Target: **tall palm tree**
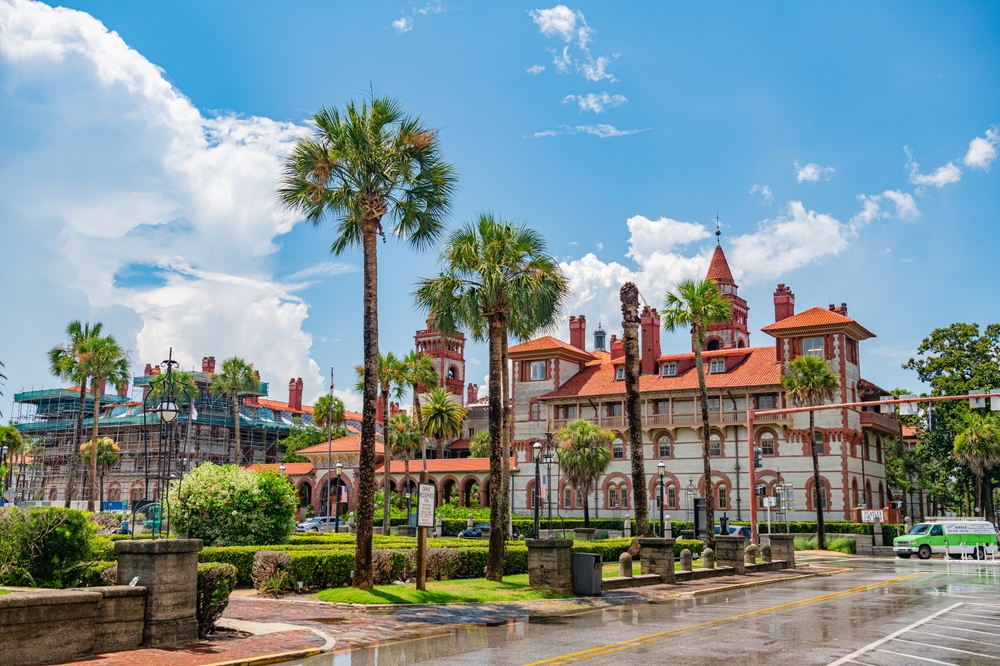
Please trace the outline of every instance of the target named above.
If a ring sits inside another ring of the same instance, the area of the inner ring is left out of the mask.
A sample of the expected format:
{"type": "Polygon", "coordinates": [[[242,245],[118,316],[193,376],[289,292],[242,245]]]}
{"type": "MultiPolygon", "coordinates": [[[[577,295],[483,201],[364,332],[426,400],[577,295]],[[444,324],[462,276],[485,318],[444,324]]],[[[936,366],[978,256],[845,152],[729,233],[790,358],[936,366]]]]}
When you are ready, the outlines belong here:
{"type": "Polygon", "coordinates": [[[708,406],[708,396],[702,352],[705,342],[705,332],[711,324],[730,321],[730,304],[722,296],[713,280],[699,280],[686,280],[677,285],[676,292],[667,292],[661,317],[664,329],[672,332],[683,329],[690,330],[692,348],[694,352],[699,388],[702,417],[703,471],[706,500],[707,546],[715,548],[714,521],[714,495],[711,478],[710,440],[711,436],[708,406]]]}
{"type": "MultiPolygon", "coordinates": [[[[168,385],[166,373],[155,375],[150,381],[150,390],[147,396],[147,401],[151,404],[159,404],[165,397],[171,397],[180,409],[186,405],[188,409],[188,417],[185,429],[185,438],[184,457],[186,457],[187,445],[190,440],[191,431],[194,414],[194,403],[198,400],[200,393],[192,373],[181,371],[171,371],[170,376],[171,380],[168,385]]],[[[174,428],[174,437],[176,441],[180,436],[174,428]]],[[[171,447],[179,442],[171,442],[171,447]]]]}
{"type": "MultiPolygon", "coordinates": [[[[104,493],[104,480],[106,472],[116,464],[120,456],[120,446],[109,437],[102,437],[97,440],[97,456],[96,465],[98,470],[100,505],[103,509],[104,493]]],[[[83,461],[86,466],[92,466],[91,455],[91,450],[93,447],[93,440],[89,440],[81,446],[81,452],[83,461]]]]}
{"type": "Polygon", "coordinates": [[[14,462],[14,457],[18,455],[23,455],[26,447],[25,441],[20,431],[13,425],[0,426],[0,447],[6,448],[7,452],[7,465],[6,469],[0,467],[0,492],[5,492],[10,486],[16,486],[16,483],[12,483],[14,462]]]}
{"type": "Polygon", "coordinates": [[[391,459],[402,459],[404,463],[404,490],[410,487],[409,463],[413,456],[421,449],[422,443],[416,424],[408,413],[401,412],[390,418],[384,431],[386,443],[385,447],[387,455],[386,465],[388,469],[391,459]]]}
{"type": "Polygon", "coordinates": [[[335,396],[331,396],[327,394],[319,397],[313,407],[313,412],[312,419],[315,426],[319,428],[326,428],[329,420],[331,427],[343,424],[345,420],[345,408],[341,399],[335,396]],[[332,419],[330,419],[331,409],[331,399],[332,401],[332,419]]]}
{"type": "MultiPolygon", "coordinates": [[[[514,225],[485,212],[474,221],[453,232],[442,251],[442,271],[438,276],[420,281],[415,295],[417,304],[431,315],[437,329],[447,332],[460,327],[468,332],[474,340],[489,341],[489,391],[490,485],[495,497],[502,497],[502,489],[503,364],[502,345],[505,334],[512,325],[519,327],[530,313],[536,329],[554,322],[568,293],[568,281],[561,271],[556,260],[549,255],[547,244],[540,234],[521,225],[514,225]]],[[[501,580],[506,516],[501,502],[490,501],[491,530],[486,577],[495,581],[501,580]]]]}
{"type": "Polygon", "coordinates": [[[423,420],[419,404],[419,387],[429,388],[437,385],[439,379],[432,358],[413,349],[404,357],[403,362],[405,369],[406,383],[410,386],[412,394],[413,411],[416,415],[417,428],[421,444],[420,452],[423,464],[422,482],[426,480],[427,466],[427,458],[424,446],[424,431],[423,420]]]}
{"type": "Polygon", "coordinates": [[[613,433],[582,419],[570,423],[557,433],[556,438],[559,443],[556,453],[560,467],[568,483],[578,492],[582,494],[584,513],[584,527],[589,527],[589,496],[594,490],[600,478],[606,472],[611,460],[610,446],[614,438],[613,433]]]}
{"type": "Polygon", "coordinates": [[[963,430],[955,437],[952,457],[959,463],[967,466],[975,478],[977,515],[984,511],[982,487],[982,476],[1000,462],[1000,428],[992,412],[985,415],[974,412],[963,414],[963,430]]]}
{"type": "Polygon", "coordinates": [[[216,396],[225,395],[230,396],[234,423],[234,432],[233,465],[239,466],[242,452],[240,415],[241,393],[257,393],[260,389],[260,382],[254,372],[254,365],[242,358],[234,356],[222,362],[221,371],[213,376],[210,388],[211,394],[216,396]]]}
{"type": "Polygon", "coordinates": [[[88,322],[84,324],[78,321],[71,321],[67,326],[66,332],[69,339],[67,343],[55,346],[48,351],[49,367],[50,372],[64,381],[69,381],[79,386],[79,402],[74,437],[74,444],[71,448],[70,468],[64,503],[65,508],[69,508],[76,486],[76,479],[80,462],[79,448],[84,436],[83,425],[88,376],[80,368],[82,346],[86,341],[100,336],[103,326],[101,322],[96,322],[92,325],[88,322]]]}
{"type": "Polygon", "coordinates": [[[480,458],[489,456],[489,434],[488,430],[480,430],[475,432],[470,441],[469,447],[470,457],[480,458]]]}
{"type": "Polygon", "coordinates": [[[429,394],[421,407],[422,417],[424,422],[425,434],[435,440],[437,444],[437,455],[439,459],[444,457],[444,446],[445,440],[460,435],[466,412],[465,408],[455,400],[455,396],[445,389],[438,387],[429,394]]]}
{"type": "MultiPolygon", "coordinates": [[[[130,380],[128,354],[117,342],[112,335],[89,338],[82,346],[80,370],[90,377],[93,405],[93,423],[91,440],[98,440],[101,392],[108,381],[119,390],[127,387],[130,380]]],[[[92,456],[90,467],[90,483],[88,489],[88,511],[94,511],[97,492],[98,465],[98,456],[92,456]]]]}
{"type": "MultiPolygon", "coordinates": [[[[835,398],[839,383],[836,375],[832,372],[824,359],[816,356],[805,355],[794,359],[787,364],[785,372],[781,377],[781,383],[790,402],[796,406],[819,406],[831,401],[835,398]]],[[[829,490],[821,485],[818,456],[815,433],[815,411],[809,411],[809,436],[813,467],[813,488],[816,498],[818,541],[817,547],[821,550],[826,549],[823,501],[829,490]]]]}
{"type": "Polygon", "coordinates": [[[639,384],[640,370],[640,357],[638,335],[640,322],[638,310],[639,304],[639,290],[633,282],[626,282],[620,289],[620,297],[623,320],[624,361],[626,398],[626,413],[629,438],[633,492],[633,506],[635,514],[636,528],[638,536],[649,536],[648,503],[645,490],[646,483],[645,464],[643,452],[640,394],[639,384]]]}
{"type": "MultiPolygon", "coordinates": [[[[379,354],[378,371],[378,381],[381,399],[383,419],[383,439],[386,456],[384,467],[383,490],[384,497],[383,506],[383,534],[389,534],[390,524],[389,482],[391,478],[388,451],[385,441],[385,427],[389,418],[389,401],[390,397],[401,399],[407,387],[406,376],[406,369],[401,359],[391,351],[379,354]]],[[[364,366],[356,366],[357,381],[356,390],[363,391],[365,380],[364,366]]]]}
{"type": "Polygon", "coordinates": [[[300,138],[286,159],[279,199],[285,206],[300,212],[317,227],[328,218],[337,225],[331,252],[336,255],[358,245],[363,251],[363,350],[366,379],[363,395],[361,446],[358,485],[357,541],[353,586],[366,590],[373,586],[371,543],[374,505],[378,342],[377,236],[385,237],[384,218],[391,220],[390,233],[406,241],[417,250],[430,246],[440,236],[457,180],[453,167],[442,159],[437,133],[423,125],[419,118],[407,116],[397,101],[373,94],[359,104],[350,101],[344,111],[325,107],[312,117],[315,130],[312,136],[300,138]]]}

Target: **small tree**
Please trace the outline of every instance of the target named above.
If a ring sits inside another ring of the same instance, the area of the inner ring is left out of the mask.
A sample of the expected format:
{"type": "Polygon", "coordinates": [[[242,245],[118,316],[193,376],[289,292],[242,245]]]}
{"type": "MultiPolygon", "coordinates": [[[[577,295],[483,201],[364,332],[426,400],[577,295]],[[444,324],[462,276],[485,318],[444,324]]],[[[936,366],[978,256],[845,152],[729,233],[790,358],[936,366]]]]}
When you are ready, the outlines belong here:
{"type": "Polygon", "coordinates": [[[464,407],[455,400],[455,396],[445,389],[440,387],[433,390],[427,397],[421,409],[425,426],[425,433],[437,441],[437,458],[444,458],[444,441],[459,434],[465,418],[466,411],[464,407]]]}
{"type": "MultiPolygon", "coordinates": [[[[108,470],[116,465],[120,457],[120,446],[109,437],[102,437],[97,440],[97,464],[99,483],[99,511],[103,506],[104,496],[104,478],[108,470]]],[[[90,440],[81,446],[82,458],[85,466],[91,466],[91,451],[94,440],[90,440]]]]}
{"type": "Polygon", "coordinates": [[[608,468],[611,459],[610,448],[614,434],[582,419],[571,422],[555,436],[560,445],[556,452],[560,468],[571,486],[583,496],[584,526],[589,528],[589,498],[600,478],[608,468]]]}
{"type": "Polygon", "coordinates": [[[253,365],[240,357],[232,357],[222,362],[221,371],[213,377],[210,389],[212,395],[227,395],[231,398],[234,427],[234,437],[233,464],[238,466],[241,462],[241,430],[240,415],[241,393],[257,393],[260,389],[260,382],[255,374],[253,365]]]}
{"type": "MultiPolygon", "coordinates": [[[[404,463],[404,488],[408,488],[410,484],[409,469],[409,463],[411,459],[421,448],[421,441],[417,426],[408,414],[403,411],[390,418],[385,430],[386,448],[387,452],[386,461],[386,469],[391,465],[391,459],[402,459],[404,463]]],[[[388,488],[387,482],[383,487],[388,488]]]]}
{"type": "Polygon", "coordinates": [[[959,463],[967,466],[975,478],[976,496],[976,516],[984,511],[982,489],[982,479],[985,473],[1000,463],[1000,437],[998,437],[998,425],[992,413],[985,415],[974,412],[964,414],[963,422],[964,428],[955,438],[953,457],[959,463]]]}
{"type": "Polygon", "coordinates": [[[420,451],[423,464],[423,476],[426,477],[427,469],[427,458],[424,446],[424,429],[422,416],[419,403],[419,387],[429,388],[435,386],[438,382],[438,375],[435,369],[433,359],[428,355],[412,350],[403,360],[406,383],[411,387],[413,411],[415,413],[418,432],[420,439],[420,451]]]}
{"type": "MultiPolygon", "coordinates": [[[[107,381],[119,389],[127,386],[130,378],[127,352],[118,344],[112,335],[101,337],[93,337],[86,340],[81,347],[80,370],[90,377],[93,402],[93,413],[92,440],[98,440],[101,393],[107,381]]],[[[98,456],[93,456],[90,463],[91,481],[88,491],[88,510],[94,511],[97,492],[98,456]]]]}
{"type": "Polygon", "coordinates": [[[488,430],[478,430],[471,439],[469,446],[470,456],[476,458],[482,458],[489,457],[489,434],[488,430]]]}

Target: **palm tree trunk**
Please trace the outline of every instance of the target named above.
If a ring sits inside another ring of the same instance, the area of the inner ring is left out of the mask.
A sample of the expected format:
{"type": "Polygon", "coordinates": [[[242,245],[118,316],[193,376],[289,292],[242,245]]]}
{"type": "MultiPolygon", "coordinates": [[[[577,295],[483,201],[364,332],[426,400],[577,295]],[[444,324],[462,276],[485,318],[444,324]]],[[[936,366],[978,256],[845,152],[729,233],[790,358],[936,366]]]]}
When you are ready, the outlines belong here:
{"type": "Polygon", "coordinates": [[[816,496],[817,525],[818,535],[817,548],[820,550],[826,550],[825,528],[822,501],[828,489],[822,487],[822,493],[820,492],[821,488],[818,454],[815,441],[815,429],[814,416],[815,412],[809,411],[809,427],[810,447],[813,465],[814,481],[813,489],[816,496]]]}
{"type": "MultiPolygon", "coordinates": [[[[489,338],[489,401],[490,473],[489,480],[491,497],[490,508],[490,518],[491,528],[485,578],[498,582],[502,580],[504,546],[503,533],[500,527],[503,517],[500,512],[500,503],[496,501],[499,494],[498,489],[502,483],[502,382],[502,364],[501,341],[503,327],[497,316],[491,315],[488,322],[489,338]]],[[[480,487],[480,504],[483,500],[484,490],[480,487]]]]}
{"type": "Polygon", "coordinates": [[[692,327],[692,345],[694,350],[699,387],[702,416],[703,471],[706,507],[706,526],[707,546],[715,550],[714,515],[714,491],[711,479],[711,466],[710,443],[711,433],[708,406],[708,395],[701,350],[701,339],[700,330],[696,327],[692,327]]]}
{"type": "Polygon", "coordinates": [[[418,393],[418,385],[413,384],[413,407],[416,414],[418,429],[420,453],[422,461],[422,468],[423,472],[421,480],[425,480],[427,473],[427,463],[426,448],[424,440],[424,429],[422,415],[419,402],[418,393]]]}
{"type": "Polygon", "coordinates": [[[583,499],[584,521],[584,528],[589,528],[589,505],[588,496],[584,494],[583,499]]]}
{"type": "Polygon", "coordinates": [[[444,439],[441,437],[437,437],[436,440],[437,445],[436,446],[436,455],[437,459],[444,459],[444,439]]]}
{"type": "Polygon", "coordinates": [[[373,585],[372,556],[372,532],[374,507],[376,419],[376,406],[378,398],[378,314],[377,231],[378,219],[364,220],[362,232],[364,289],[363,294],[363,339],[364,381],[361,437],[358,474],[357,509],[357,529],[353,586],[360,589],[371,589],[373,585]]]}
{"type": "Polygon", "coordinates": [[[81,452],[80,449],[83,443],[84,434],[83,424],[85,409],[85,400],[87,381],[85,376],[80,383],[80,397],[76,423],[75,443],[70,454],[70,467],[64,504],[64,508],[69,508],[72,497],[75,491],[76,484],[81,452]]]}
{"type": "Polygon", "coordinates": [[[621,287],[620,296],[623,319],[623,330],[625,362],[626,413],[628,424],[633,493],[633,501],[637,536],[650,536],[645,467],[643,451],[639,383],[640,366],[638,331],[639,327],[638,306],[638,290],[634,283],[628,282],[621,287]]]}
{"type": "Polygon", "coordinates": [[[382,391],[381,396],[383,419],[383,438],[384,460],[383,489],[383,534],[387,536],[390,532],[390,503],[391,457],[387,439],[388,409],[388,391],[382,391]]]}
{"type": "Polygon", "coordinates": [[[511,501],[510,492],[510,464],[512,435],[511,412],[510,387],[508,363],[508,334],[505,326],[501,339],[501,347],[503,411],[503,422],[502,435],[503,443],[502,466],[502,487],[498,497],[501,504],[501,511],[504,518],[502,522],[502,529],[505,541],[511,537],[508,533],[511,501]]]}
{"type": "Polygon", "coordinates": [[[982,499],[982,474],[975,474],[976,504],[975,508],[976,510],[974,515],[979,516],[984,509],[982,499]]]}
{"type": "Polygon", "coordinates": [[[95,511],[95,495],[97,494],[98,464],[98,451],[99,414],[101,398],[99,388],[100,382],[98,378],[92,378],[92,389],[94,405],[93,412],[93,422],[91,446],[91,459],[90,474],[91,482],[88,489],[88,510],[92,512],[95,511]]]}
{"type": "Polygon", "coordinates": [[[234,436],[235,438],[233,456],[233,462],[234,466],[239,466],[242,459],[242,451],[241,436],[238,392],[234,391],[233,396],[234,436]]]}

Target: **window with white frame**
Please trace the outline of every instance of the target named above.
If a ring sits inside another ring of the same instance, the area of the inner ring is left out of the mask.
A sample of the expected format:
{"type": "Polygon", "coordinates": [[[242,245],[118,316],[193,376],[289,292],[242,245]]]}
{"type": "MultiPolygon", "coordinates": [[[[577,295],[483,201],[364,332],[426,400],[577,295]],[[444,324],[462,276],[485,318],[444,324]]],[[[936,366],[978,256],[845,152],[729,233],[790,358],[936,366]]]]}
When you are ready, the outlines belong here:
{"type": "Polygon", "coordinates": [[[536,402],[531,403],[530,410],[530,420],[540,420],[541,416],[540,407],[540,403],[536,402]]]}
{"type": "Polygon", "coordinates": [[[530,380],[534,381],[546,379],[546,361],[532,361],[530,364],[530,380]]]}
{"type": "Polygon", "coordinates": [[[709,450],[710,456],[715,457],[721,456],[721,437],[717,434],[712,434],[710,440],[709,450]]]}
{"type": "Polygon", "coordinates": [[[661,369],[661,377],[669,377],[676,376],[677,368],[677,364],[674,362],[667,362],[662,364],[661,369]]]}
{"type": "Polygon", "coordinates": [[[624,446],[623,441],[619,438],[614,440],[612,447],[613,459],[624,459],[624,446]]]}
{"type": "Polygon", "coordinates": [[[624,366],[617,366],[615,370],[615,380],[624,380],[625,376],[625,370],[624,366]]]}
{"type": "Polygon", "coordinates": [[[726,486],[721,483],[717,487],[717,494],[718,508],[723,509],[727,508],[727,490],[726,486]]]}
{"type": "Polygon", "coordinates": [[[577,507],[582,507],[583,505],[583,499],[582,492],[578,491],[576,491],[576,502],[577,507]]]}
{"type": "Polygon", "coordinates": [[[820,358],[824,358],[824,339],[821,337],[802,338],[802,355],[815,356],[820,358]]]}
{"type": "Polygon", "coordinates": [[[671,440],[666,436],[662,436],[658,441],[658,453],[660,458],[669,458],[671,455],[671,440]]]}
{"type": "Polygon", "coordinates": [[[720,397],[709,397],[707,401],[709,412],[716,412],[720,411],[721,407],[721,401],[720,397]]]}
{"type": "Polygon", "coordinates": [[[608,500],[610,508],[618,508],[618,490],[616,486],[610,486],[608,490],[608,500]]]}
{"type": "Polygon", "coordinates": [[[774,435],[768,432],[761,435],[761,444],[762,454],[771,456],[775,455],[775,442],[774,435]]]}
{"type": "Polygon", "coordinates": [[[564,490],[564,504],[565,508],[572,508],[572,489],[567,486],[564,490]]]}
{"type": "Polygon", "coordinates": [[[767,410],[775,408],[775,396],[771,394],[764,395],[760,395],[756,398],[758,403],[757,408],[761,410],[767,410]]]}
{"type": "Polygon", "coordinates": [[[676,488],[671,484],[667,486],[667,508],[676,508],[676,488]]]}
{"type": "Polygon", "coordinates": [[[623,484],[619,487],[621,508],[628,508],[629,504],[628,493],[627,485],[623,484]]]}
{"type": "Polygon", "coordinates": [[[815,448],[818,455],[821,455],[825,453],[824,444],[823,433],[815,433],[815,448]]]}
{"type": "Polygon", "coordinates": [[[815,508],[818,503],[823,510],[827,509],[827,494],[825,484],[821,481],[818,485],[819,494],[817,491],[817,486],[814,486],[813,491],[813,508],[815,508]]]}
{"type": "Polygon", "coordinates": [[[716,358],[710,360],[709,365],[709,370],[710,374],[718,374],[725,373],[725,358],[716,358]]]}

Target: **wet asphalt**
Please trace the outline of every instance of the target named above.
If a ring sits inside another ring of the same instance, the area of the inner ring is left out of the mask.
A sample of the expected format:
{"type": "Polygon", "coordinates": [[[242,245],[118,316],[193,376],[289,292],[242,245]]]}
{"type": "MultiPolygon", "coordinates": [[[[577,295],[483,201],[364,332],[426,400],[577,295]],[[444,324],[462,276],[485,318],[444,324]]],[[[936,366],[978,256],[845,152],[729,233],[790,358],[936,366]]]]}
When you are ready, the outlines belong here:
{"type": "Polygon", "coordinates": [[[653,604],[642,604],[590,611],[568,617],[522,618],[497,626],[474,625],[455,628],[441,635],[338,651],[301,662],[302,666],[391,666],[415,664],[469,665],[473,664],[554,666],[573,663],[595,666],[606,664],[701,664],[833,665],[904,666],[928,664],[1000,666],[1000,563],[870,559],[851,558],[828,561],[851,571],[831,576],[807,578],[763,586],[653,604]]]}

